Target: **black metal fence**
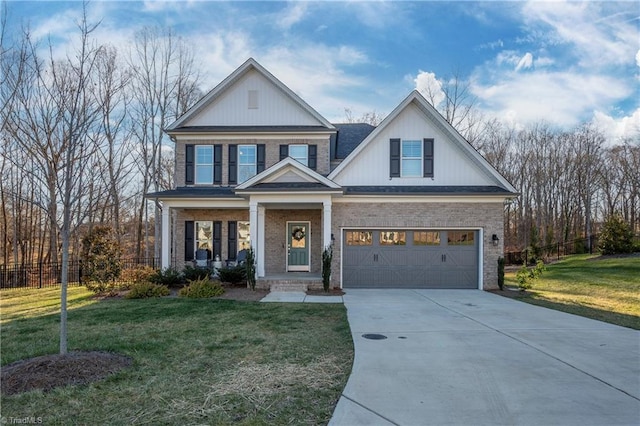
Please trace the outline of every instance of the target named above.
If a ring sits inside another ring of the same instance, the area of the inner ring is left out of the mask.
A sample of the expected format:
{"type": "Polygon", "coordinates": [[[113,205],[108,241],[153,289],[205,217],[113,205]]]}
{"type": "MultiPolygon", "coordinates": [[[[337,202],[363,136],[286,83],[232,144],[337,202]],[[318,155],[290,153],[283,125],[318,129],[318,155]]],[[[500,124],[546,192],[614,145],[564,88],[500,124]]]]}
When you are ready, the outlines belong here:
{"type": "MultiPolygon", "coordinates": [[[[0,265],[0,289],[21,288],[46,288],[60,286],[61,280],[62,262],[43,262],[28,264],[22,264],[0,265]]],[[[69,261],[68,272],[68,283],[71,285],[82,285],[83,272],[82,261],[74,259],[69,261]]],[[[122,271],[143,266],[149,266],[155,269],[159,267],[159,263],[158,259],[153,258],[145,259],[121,259],[121,265],[122,271]]]]}
{"type": "Polygon", "coordinates": [[[576,254],[580,254],[593,253],[597,250],[599,238],[599,234],[594,234],[587,238],[581,238],[563,242],[558,242],[550,245],[544,246],[534,249],[530,247],[520,251],[505,252],[505,265],[512,265],[532,264],[539,260],[543,260],[547,261],[554,260],[558,260],[565,256],[576,254]]]}

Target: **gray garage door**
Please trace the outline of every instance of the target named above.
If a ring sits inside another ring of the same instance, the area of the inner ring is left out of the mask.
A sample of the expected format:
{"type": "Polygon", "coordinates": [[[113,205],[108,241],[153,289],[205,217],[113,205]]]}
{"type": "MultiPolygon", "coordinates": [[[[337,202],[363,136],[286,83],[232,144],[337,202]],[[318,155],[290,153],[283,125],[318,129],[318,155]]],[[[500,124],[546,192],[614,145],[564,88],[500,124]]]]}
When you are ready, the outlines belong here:
{"type": "Polygon", "coordinates": [[[472,230],[406,230],[387,229],[383,230],[344,230],[342,272],[343,287],[349,288],[478,288],[478,231],[472,230]]]}

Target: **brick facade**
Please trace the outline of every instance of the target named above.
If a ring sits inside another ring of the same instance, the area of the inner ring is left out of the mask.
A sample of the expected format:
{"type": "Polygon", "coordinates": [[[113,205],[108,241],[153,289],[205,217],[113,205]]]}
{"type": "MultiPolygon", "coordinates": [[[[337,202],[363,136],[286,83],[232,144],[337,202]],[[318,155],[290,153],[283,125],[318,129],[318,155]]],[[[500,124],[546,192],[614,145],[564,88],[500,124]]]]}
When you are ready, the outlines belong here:
{"type": "Polygon", "coordinates": [[[334,203],[332,209],[332,233],[337,237],[334,246],[334,259],[332,269],[332,286],[340,286],[341,236],[343,227],[370,228],[390,227],[411,229],[416,228],[482,228],[484,232],[483,247],[483,289],[492,289],[497,288],[497,261],[503,251],[503,203],[355,203],[351,204],[343,203],[334,203]],[[493,234],[497,235],[501,243],[497,246],[493,245],[491,239],[493,234]]]}
{"type": "Polygon", "coordinates": [[[223,160],[222,161],[222,186],[228,186],[228,145],[233,144],[239,145],[246,144],[265,144],[265,168],[268,168],[280,161],[279,154],[279,149],[280,145],[306,144],[309,145],[313,144],[317,145],[317,167],[316,172],[325,176],[330,172],[329,151],[329,138],[324,139],[271,139],[267,140],[257,139],[224,139],[196,140],[182,139],[175,144],[175,187],[185,187],[185,171],[186,167],[185,158],[185,147],[187,144],[202,145],[210,145],[217,144],[222,145],[223,160]]]}

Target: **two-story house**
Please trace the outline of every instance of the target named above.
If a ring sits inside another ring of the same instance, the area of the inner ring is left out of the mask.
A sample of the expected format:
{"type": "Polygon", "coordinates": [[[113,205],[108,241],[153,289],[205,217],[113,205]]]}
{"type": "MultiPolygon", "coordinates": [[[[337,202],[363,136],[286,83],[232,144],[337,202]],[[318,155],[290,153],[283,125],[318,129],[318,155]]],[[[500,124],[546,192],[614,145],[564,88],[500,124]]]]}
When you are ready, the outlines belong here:
{"type": "Polygon", "coordinates": [[[175,189],[146,195],[162,204],[162,267],[179,266],[192,261],[198,248],[207,250],[208,256],[234,261],[240,251],[250,246],[255,250],[258,285],[269,286],[269,278],[305,280],[320,285],[321,260],[323,248],[333,245],[332,283],[333,287],[488,288],[497,287],[497,261],[503,250],[503,208],[505,201],[517,195],[515,189],[416,91],[411,93],[376,127],[365,124],[332,124],[253,59],[249,59],[165,130],[175,143],[175,189]]]}

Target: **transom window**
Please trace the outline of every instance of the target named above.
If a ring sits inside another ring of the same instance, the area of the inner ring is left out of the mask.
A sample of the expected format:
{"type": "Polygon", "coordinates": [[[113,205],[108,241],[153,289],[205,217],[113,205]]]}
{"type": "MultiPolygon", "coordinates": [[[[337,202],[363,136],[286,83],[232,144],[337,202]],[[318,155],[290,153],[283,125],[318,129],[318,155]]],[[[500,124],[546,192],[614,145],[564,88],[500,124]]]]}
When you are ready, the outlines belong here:
{"type": "Polygon", "coordinates": [[[257,164],[256,145],[238,145],[238,174],[237,179],[239,185],[257,174],[257,164]]]}
{"type": "Polygon", "coordinates": [[[421,246],[429,246],[431,245],[436,246],[440,245],[440,232],[434,231],[414,231],[414,245],[421,246]]]}
{"type": "Polygon", "coordinates": [[[308,167],[308,145],[289,145],[288,152],[290,157],[298,161],[304,165],[308,167]]]}
{"type": "Polygon", "coordinates": [[[195,147],[195,184],[213,184],[214,174],[214,147],[211,145],[199,145],[195,147]]]}
{"type": "Polygon", "coordinates": [[[372,231],[346,231],[346,244],[349,246],[371,246],[373,242],[372,239],[372,231]]]}
{"type": "Polygon", "coordinates": [[[379,237],[379,241],[380,245],[388,246],[391,245],[406,245],[406,231],[380,231],[379,237]]]}
{"type": "Polygon", "coordinates": [[[418,140],[402,140],[401,151],[401,177],[422,177],[422,141],[418,140]]]}

